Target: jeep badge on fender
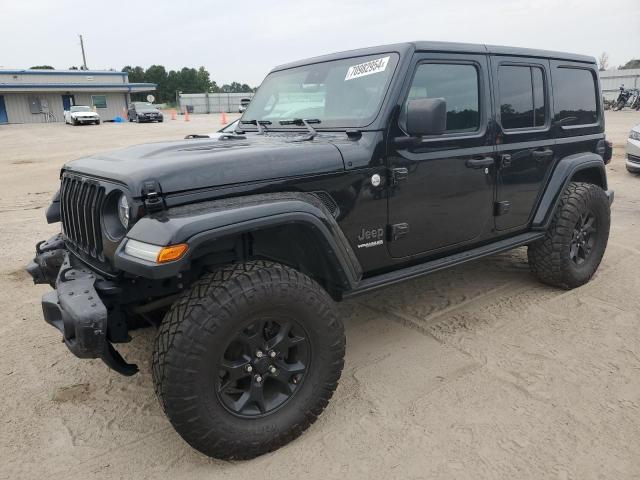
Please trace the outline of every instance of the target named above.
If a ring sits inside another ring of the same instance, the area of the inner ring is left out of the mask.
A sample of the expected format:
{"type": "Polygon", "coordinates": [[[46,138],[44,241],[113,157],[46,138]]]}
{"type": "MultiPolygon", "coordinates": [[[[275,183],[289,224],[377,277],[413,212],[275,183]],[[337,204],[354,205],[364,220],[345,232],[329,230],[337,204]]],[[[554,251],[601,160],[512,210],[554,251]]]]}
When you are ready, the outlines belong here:
{"type": "MultiPolygon", "coordinates": [[[[605,168],[612,151],[606,149],[597,64],[593,57],[556,52],[480,45],[416,42],[354,50],[278,66],[269,73],[239,120],[243,133],[140,145],[75,160],[62,167],[60,187],[46,213],[48,223],[60,222],[61,232],[36,246],[36,256],[27,268],[36,283],[47,283],[54,288],[41,299],[45,321],[60,331],[67,348],[79,358],[101,358],[108,367],[126,376],[139,371],[118,352],[117,345],[131,340],[130,330],[152,323],[158,329],[151,364],[156,394],[173,427],[191,446],[210,456],[225,459],[248,459],[279,448],[302,433],[326,407],[338,383],[344,362],[345,333],[335,302],[443,268],[526,245],[531,273],[547,285],[567,289],[586,284],[599,266],[608,241],[612,192],[608,189],[605,168]]],[[[105,368],[90,362],[83,368],[105,368]]]]}

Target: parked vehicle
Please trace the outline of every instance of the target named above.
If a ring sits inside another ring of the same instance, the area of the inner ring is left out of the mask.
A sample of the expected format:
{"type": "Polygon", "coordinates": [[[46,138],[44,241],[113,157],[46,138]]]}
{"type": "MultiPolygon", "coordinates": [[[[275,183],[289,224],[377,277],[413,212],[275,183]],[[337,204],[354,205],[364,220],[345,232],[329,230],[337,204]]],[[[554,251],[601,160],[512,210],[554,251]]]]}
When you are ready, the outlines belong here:
{"type": "Polygon", "coordinates": [[[133,102],[129,105],[128,112],[128,117],[130,122],[163,122],[163,113],[152,104],[148,102],[133,102]]]}
{"type": "Polygon", "coordinates": [[[626,167],[629,172],[635,174],[640,173],[640,124],[638,124],[630,131],[626,147],[627,158],[626,163],[626,167]]]}
{"type": "Polygon", "coordinates": [[[621,110],[626,106],[632,109],[639,110],[640,108],[640,90],[636,89],[626,89],[621,85],[619,94],[615,102],[613,109],[615,111],[621,110]]]}
{"type": "Polygon", "coordinates": [[[239,109],[239,113],[243,113],[247,108],[251,100],[250,98],[241,98],[240,101],[239,109]]]}
{"type": "Polygon", "coordinates": [[[131,340],[129,332],[144,323],[159,326],[151,365],[155,389],[163,409],[180,435],[192,446],[210,457],[244,460],[276,449],[299,436],[322,412],[336,388],[343,366],[346,336],[335,302],[452,266],[526,245],[531,273],[543,283],[568,290],[587,283],[600,264],[608,240],[613,192],[608,189],[605,165],[612,155],[605,133],[596,59],[574,54],[481,45],[421,42],[383,46],[327,55],[276,67],[265,79],[241,119],[243,134],[230,134],[217,139],[189,139],[136,146],[72,161],[62,168],[60,189],[46,212],[48,222],[61,222],[62,233],[36,245],[36,257],[27,269],[37,283],[49,283],[54,289],[43,296],[44,320],[61,331],[66,345],[79,358],[99,358],[122,375],[134,375],[139,367],[125,361],[113,345],[131,340]]]}
{"type": "Polygon", "coordinates": [[[100,125],[100,116],[88,106],[71,106],[69,110],[64,110],[64,119],[66,124],[71,124],[75,126],[83,124],[93,124],[100,125]]]}
{"type": "Polygon", "coordinates": [[[632,89],[632,94],[628,102],[630,108],[634,110],[640,110],[640,89],[632,89]]]}

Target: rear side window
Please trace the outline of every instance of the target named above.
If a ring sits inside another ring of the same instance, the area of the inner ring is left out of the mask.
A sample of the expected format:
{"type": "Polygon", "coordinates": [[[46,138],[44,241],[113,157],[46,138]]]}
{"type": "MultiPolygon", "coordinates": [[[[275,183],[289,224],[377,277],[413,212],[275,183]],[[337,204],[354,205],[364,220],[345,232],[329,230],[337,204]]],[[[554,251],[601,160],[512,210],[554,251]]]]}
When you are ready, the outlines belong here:
{"type": "Polygon", "coordinates": [[[585,69],[561,67],[554,72],[553,82],[554,92],[554,101],[556,113],[554,119],[557,122],[561,121],[563,125],[583,125],[597,123],[596,83],[592,71],[585,69]]]}
{"type": "Polygon", "coordinates": [[[505,130],[525,128],[534,128],[544,126],[546,113],[544,78],[543,71],[540,67],[503,65],[498,68],[498,77],[500,101],[500,112],[501,124],[505,130]]]}
{"type": "Polygon", "coordinates": [[[480,125],[479,106],[479,88],[478,71],[473,65],[465,64],[421,64],[417,68],[404,109],[410,100],[425,98],[442,98],[446,101],[447,111],[447,118],[446,133],[477,131],[480,125]]]}

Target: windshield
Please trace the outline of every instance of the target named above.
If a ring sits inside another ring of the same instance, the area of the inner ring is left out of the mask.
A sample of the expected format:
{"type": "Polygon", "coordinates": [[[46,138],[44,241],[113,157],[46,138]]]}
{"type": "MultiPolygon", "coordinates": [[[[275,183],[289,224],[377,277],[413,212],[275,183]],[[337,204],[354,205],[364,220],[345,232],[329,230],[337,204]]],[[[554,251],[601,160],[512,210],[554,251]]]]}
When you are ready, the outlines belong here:
{"type": "Polygon", "coordinates": [[[146,102],[135,102],[135,107],[139,109],[154,109],[156,108],[153,104],[146,102]]]}
{"type": "Polygon", "coordinates": [[[365,127],[374,120],[379,110],[391,78],[398,60],[398,54],[386,53],[338,60],[302,66],[272,73],[267,76],[241,119],[249,120],[271,121],[274,127],[279,127],[279,121],[298,119],[310,119],[319,120],[318,128],[332,127],[347,128],[365,127]]]}
{"type": "Polygon", "coordinates": [[[70,110],[72,112],[91,112],[92,110],[87,106],[72,106],[70,110]]]}

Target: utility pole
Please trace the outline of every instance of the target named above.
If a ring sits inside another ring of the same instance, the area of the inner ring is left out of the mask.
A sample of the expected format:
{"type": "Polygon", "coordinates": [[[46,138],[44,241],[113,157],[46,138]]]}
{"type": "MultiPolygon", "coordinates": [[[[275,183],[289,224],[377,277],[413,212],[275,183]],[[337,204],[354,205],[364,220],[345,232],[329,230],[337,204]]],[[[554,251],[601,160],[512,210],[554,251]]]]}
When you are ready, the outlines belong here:
{"type": "Polygon", "coordinates": [[[83,39],[82,35],[79,35],[83,61],[83,68],[84,70],[88,70],[86,60],[85,52],[84,48],[83,39]]]}

